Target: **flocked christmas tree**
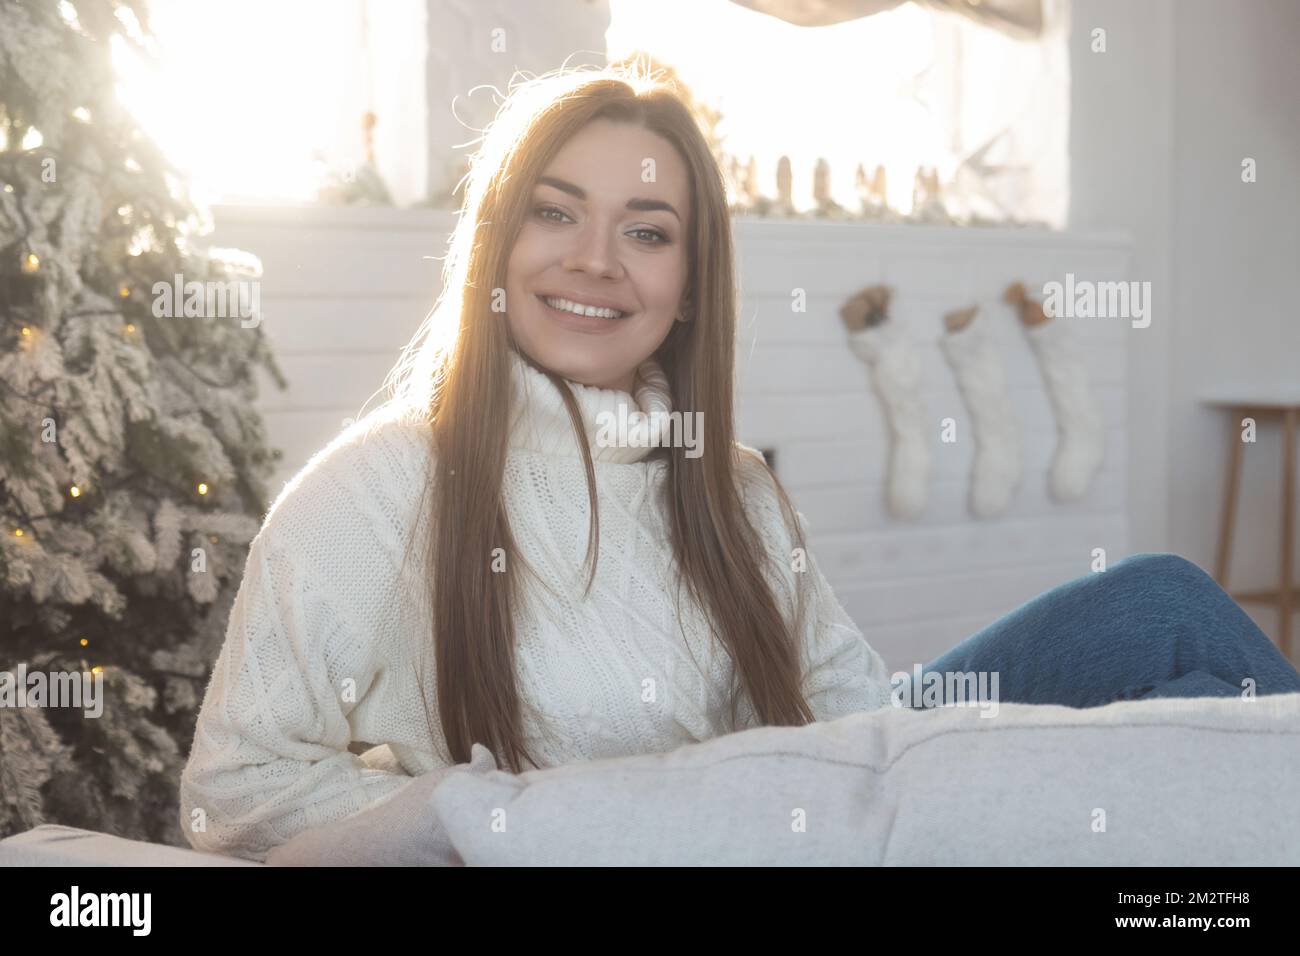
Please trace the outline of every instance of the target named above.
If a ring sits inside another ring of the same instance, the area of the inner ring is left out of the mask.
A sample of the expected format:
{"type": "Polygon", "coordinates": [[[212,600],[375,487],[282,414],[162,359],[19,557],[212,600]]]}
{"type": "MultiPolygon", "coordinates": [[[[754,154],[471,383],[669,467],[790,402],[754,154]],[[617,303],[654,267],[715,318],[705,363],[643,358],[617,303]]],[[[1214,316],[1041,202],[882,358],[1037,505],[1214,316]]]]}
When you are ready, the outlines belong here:
{"type": "Polygon", "coordinates": [[[179,178],[116,100],[109,39],[119,36],[148,55],[146,11],[140,0],[0,0],[0,705],[0,770],[0,837],[49,821],[180,845],[176,789],[210,667],[221,642],[248,550],[268,503],[266,483],[278,458],[254,409],[259,365],[284,387],[256,314],[248,309],[261,267],[253,257],[203,249],[197,241],[210,226],[189,201],[179,178]],[[30,675],[96,670],[104,676],[102,716],[58,706],[14,706],[20,667],[30,675]]]}

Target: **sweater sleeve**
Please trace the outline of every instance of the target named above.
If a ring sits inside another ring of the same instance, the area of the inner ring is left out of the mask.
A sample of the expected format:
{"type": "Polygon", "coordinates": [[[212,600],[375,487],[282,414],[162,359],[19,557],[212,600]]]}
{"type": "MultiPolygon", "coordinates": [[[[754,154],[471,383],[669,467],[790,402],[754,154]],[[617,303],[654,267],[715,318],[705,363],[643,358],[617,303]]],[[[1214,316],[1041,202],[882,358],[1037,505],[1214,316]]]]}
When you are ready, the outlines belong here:
{"type": "MultiPolygon", "coordinates": [[[[403,640],[413,622],[402,590],[420,581],[403,579],[404,558],[414,551],[410,536],[420,511],[417,499],[428,478],[427,428],[377,418],[361,420],[323,449],[281,491],[252,542],[222,644],[197,719],[191,750],[180,780],[179,823],[188,841],[197,849],[263,861],[271,849],[310,829],[323,828],[391,799],[414,780],[397,767],[381,768],[351,752],[356,708],[396,692],[403,640]]],[[[391,720],[417,720],[428,715],[412,712],[391,720]]]]}
{"type": "Polygon", "coordinates": [[[747,509],[763,536],[770,555],[776,597],[793,620],[795,596],[802,594],[804,610],[799,639],[802,672],[801,690],[817,721],[831,721],[855,712],[877,709],[890,703],[889,675],[883,659],[871,646],[835,596],[812,551],[806,519],[800,511],[794,511],[806,545],[803,555],[794,553],[797,546],[777,496],[771,475],[759,455],[756,469],[763,470],[748,481],[747,509]]]}
{"type": "MultiPolygon", "coordinates": [[[[831,721],[855,712],[877,709],[888,704],[890,696],[889,678],[884,660],[869,644],[842,606],[822,573],[810,548],[806,551],[806,569],[797,574],[806,593],[807,615],[803,632],[804,672],[802,691],[818,721],[831,721]]],[[[807,537],[806,519],[797,512],[801,527],[807,537]]]]}
{"type": "Polygon", "coordinates": [[[194,848],[263,861],[270,850],[306,830],[345,818],[395,794],[413,780],[409,776],[368,767],[347,748],[352,741],[347,713],[374,683],[379,664],[371,642],[356,639],[353,626],[332,600],[328,581],[308,572],[306,562],[276,540],[277,524],[270,518],[253,542],[229,620],[225,642],[217,660],[197,720],[192,750],[180,781],[180,825],[194,848]]]}

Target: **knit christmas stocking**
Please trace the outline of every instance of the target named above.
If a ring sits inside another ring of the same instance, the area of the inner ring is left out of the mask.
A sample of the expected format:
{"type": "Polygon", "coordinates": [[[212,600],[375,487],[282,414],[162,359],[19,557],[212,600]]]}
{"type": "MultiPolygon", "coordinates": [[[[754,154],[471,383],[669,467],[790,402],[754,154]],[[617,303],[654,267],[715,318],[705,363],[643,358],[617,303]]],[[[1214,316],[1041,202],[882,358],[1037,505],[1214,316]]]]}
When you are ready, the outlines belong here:
{"type": "Polygon", "coordinates": [[[1035,354],[1045,382],[1058,427],[1058,439],[1050,471],[1049,486],[1052,495],[1059,501],[1077,500],[1085,495],[1104,458],[1104,425],[1095,399],[1090,390],[1087,373],[1080,350],[1065,322],[1057,317],[1037,324],[1024,326],[1024,332],[1035,354]]]}
{"type": "Polygon", "coordinates": [[[953,372],[969,414],[975,446],[970,483],[969,508],[978,517],[990,517],[1003,513],[1021,482],[1022,457],[1020,420],[1008,394],[1003,364],[986,327],[987,323],[975,309],[947,317],[947,330],[939,339],[942,351],[953,372]]]}
{"type": "Polygon", "coordinates": [[[881,313],[874,314],[868,326],[852,329],[847,305],[843,314],[850,328],[848,343],[851,351],[870,368],[873,386],[885,410],[891,438],[891,450],[887,483],[887,500],[889,511],[894,517],[908,519],[920,516],[926,505],[931,467],[931,459],[925,410],[920,397],[921,362],[918,355],[897,323],[881,313]]]}

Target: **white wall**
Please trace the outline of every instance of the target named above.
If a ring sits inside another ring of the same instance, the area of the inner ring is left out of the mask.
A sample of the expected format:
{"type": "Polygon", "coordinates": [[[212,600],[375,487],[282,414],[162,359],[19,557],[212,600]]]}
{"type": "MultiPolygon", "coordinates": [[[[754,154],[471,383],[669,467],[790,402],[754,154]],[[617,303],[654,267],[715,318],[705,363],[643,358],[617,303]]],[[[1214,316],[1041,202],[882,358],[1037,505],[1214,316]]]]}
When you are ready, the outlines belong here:
{"type": "Polygon", "coordinates": [[[1133,238],[1132,278],[1152,283],[1157,313],[1148,328],[1129,330],[1129,495],[1131,546],[1136,551],[1168,550],[1167,426],[1168,364],[1174,317],[1170,302],[1170,236],[1168,175],[1172,152],[1171,88],[1172,84],[1171,0],[1132,3],[1127,0],[1073,0],[1071,7],[1071,227],[1082,230],[1120,228],[1133,238]],[[1091,52],[1092,30],[1106,30],[1107,52],[1091,52]]]}
{"type": "MultiPolygon", "coordinates": [[[[1217,382],[1297,384],[1300,330],[1289,308],[1300,247],[1300,87],[1300,5],[1291,0],[1242,0],[1233,4],[1204,0],[1074,0],[1072,36],[1072,228],[1121,227],[1134,237],[1134,276],[1153,282],[1157,313],[1150,328],[1133,332],[1130,353],[1130,494],[1134,550],[1170,550],[1212,571],[1226,451],[1226,416],[1200,406],[1198,396],[1217,382]],[[1261,173],[1255,185],[1240,182],[1240,162],[1245,155],[1256,158],[1261,173]],[[1091,31],[1098,26],[1107,30],[1107,53],[1090,52],[1091,31]]],[[[1277,574],[1280,443],[1276,423],[1262,424],[1258,444],[1247,446],[1230,585],[1234,589],[1274,586],[1277,574]]],[[[1276,641],[1276,613],[1263,605],[1247,604],[1247,610],[1276,641]]]]}
{"type": "Polygon", "coordinates": [[[1057,428],[1038,367],[1015,314],[997,299],[1011,280],[1033,287],[1071,270],[1080,279],[1124,279],[1128,270],[1128,246],[1122,239],[1006,229],[961,229],[740,219],[735,226],[742,296],[737,354],[739,438],[749,445],[776,449],[776,471],[809,523],[811,547],[842,605],[893,669],[907,670],[936,656],[1002,614],[1057,584],[1089,573],[1093,548],[1103,548],[1110,564],[1131,553],[1127,523],[1127,357],[1130,339],[1127,320],[1082,320],[1073,326],[1106,429],[1104,466],[1084,499],[1064,504],[1050,498],[1046,477],[1057,441],[1057,428]],[[848,351],[838,309],[855,291],[878,282],[894,289],[890,312],[918,351],[922,366],[922,398],[933,429],[929,435],[934,467],[927,508],[916,522],[893,519],[884,505],[884,482],[890,446],[886,421],[864,365],[848,351]],[[969,474],[975,448],[969,415],[938,344],[945,312],[978,302],[1007,373],[1008,393],[1020,416],[1024,453],[1021,483],[1005,514],[975,519],[968,510],[969,474]],[[938,423],[947,416],[956,422],[957,443],[941,443],[938,423]],[[791,312],[791,291],[799,287],[808,293],[807,313],[791,312]]]}
{"type": "Polygon", "coordinates": [[[345,423],[382,401],[381,384],[434,302],[440,286],[440,267],[452,214],[438,211],[351,207],[224,207],[215,207],[213,245],[247,250],[262,261],[261,299],[262,329],[290,386],[283,392],[262,372],[258,407],[266,421],[271,444],[285,453],[270,486],[272,497],[320,449],[341,431],[345,423]]]}
{"type": "MultiPolygon", "coordinates": [[[[1231,5],[1194,0],[1177,5],[1172,195],[1173,277],[1178,321],[1170,359],[1170,475],[1170,539],[1171,548],[1211,567],[1216,539],[1213,518],[1218,516],[1226,451],[1226,416],[1198,405],[1197,397],[1213,383],[1245,382],[1255,387],[1300,385],[1300,324],[1295,313],[1297,269],[1300,261],[1300,4],[1291,0],[1251,0],[1231,5]],[[1248,156],[1256,159],[1258,179],[1253,185],[1241,182],[1241,160],[1248,156]]],[[[1279,566],[1280,429],[1276,419],[1261,424],[1257,442],[1245,446],[1237,538],[1229,580],[1234,588],[1274,586],[1279,566]]],[[[1251,603],[1245,607],[1276,640],[1276,611],[1251,603]]]]}

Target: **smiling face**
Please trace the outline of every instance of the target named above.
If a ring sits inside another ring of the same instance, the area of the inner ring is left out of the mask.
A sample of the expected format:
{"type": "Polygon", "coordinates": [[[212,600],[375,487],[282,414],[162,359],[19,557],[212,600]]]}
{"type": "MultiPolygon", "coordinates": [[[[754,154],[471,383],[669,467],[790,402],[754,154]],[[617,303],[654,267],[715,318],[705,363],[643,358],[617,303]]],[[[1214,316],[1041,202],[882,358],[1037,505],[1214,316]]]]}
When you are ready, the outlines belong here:
{"type": "Polygon", "coordinates": [[[593,386],[631,391],[636,368],[654,352],[670,332],[681,307],[687,276],[687,245],[691,220],[687,166],[667,139],[638,125],[598,119],[587,124],[562,147],[534,186],[529,208],[507,263],[507,319],[516,342],[535,362],[572,381],[593,386]],[[578,306],[617,310],[619,316],[573,314],[578,306]],[[654,169],[653,182],[643,182],[643,169],[654,169]]]}

